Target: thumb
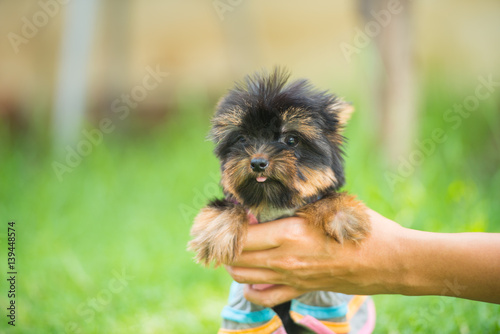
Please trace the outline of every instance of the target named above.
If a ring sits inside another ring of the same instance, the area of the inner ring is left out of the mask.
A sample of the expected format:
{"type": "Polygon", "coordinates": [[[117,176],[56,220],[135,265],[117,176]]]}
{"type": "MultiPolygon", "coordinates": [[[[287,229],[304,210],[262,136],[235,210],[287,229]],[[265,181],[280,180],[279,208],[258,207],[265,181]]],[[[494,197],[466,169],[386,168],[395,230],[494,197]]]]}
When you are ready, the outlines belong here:
{"type": "Polygon", "coordinates": [[[305,293],[307,291],[301,291],[297,289],[290,286],[284,285],[276,285],[271,287],[264,290],[257,290],[252,288],[251,285],[245,285],[244,292],[244,297],[249,301],[256,304],[261,305],[265,307],[272,307],[290,300],[295,298],[305,293]]]}

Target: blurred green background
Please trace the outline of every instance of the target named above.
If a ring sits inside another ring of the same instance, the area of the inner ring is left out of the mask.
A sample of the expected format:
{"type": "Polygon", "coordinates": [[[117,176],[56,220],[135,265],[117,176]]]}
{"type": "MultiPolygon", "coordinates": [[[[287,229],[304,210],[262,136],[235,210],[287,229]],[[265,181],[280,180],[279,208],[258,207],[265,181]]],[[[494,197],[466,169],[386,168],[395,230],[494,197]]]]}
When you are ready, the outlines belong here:
{"type": "MultiPolygon", "coordinates": [[[[192,262],[192,255],[185,250],[193,217],[209,198],[220,195],[218,163],[205,139],[214,105],[235,80],[252,71],[280,64],[290,67],[294,77],[308,77],[316,86],[334,91],[351,101],[357,110],[347,129],[347,188],[373,209],[407,227],[435,232],[500,231],[500,86],[493,85],[487,98],[473,98],[484,77],[500,83],[500,5],[494,1],[424,2],[414,5],[403,21],[396,17],[349,60],[342,51],[341,43],[356,45],[356,35],[371,20],[363,2],[255,2],[236,5],[221,18],[212,1],[203,4],[169,1],[102,1],[94,12],[95,28],[88,58],[81,60],[87,77],[72,76],[74,87],[83,82],[84,103],[68,104],[72,108],[62,109],[65,89],[60,85],[66,25],[69,11],[61,5],[60,11],[15,53],[8,37],[0,49],[0,219],[4,232],[0,233],[1,307],[7,305],[5,275],[7,271],[6,239],[7,221],[17,222],[17,327],[9,327],[2,312],[1,333],[216,333],[220,312],[226,301],[231,277],[222,269],[204,269],[192,262]],[[113,109],[113,102],[142,83],[148,66],[170,72],[168,76],[122,119],[113,109]],[[110,133],[98,132],[99,124],[106,117],[115,127],[110,133]],[[95,143],[83,149],[84,132],[95,134],[95,143]],[[429,144],[437,128],[446,134],[446,140],[429,144]],[[409,29],[402,39],[389,33],[400,26],[409,29]],[[57,111],[71,115],[67,123],[56,123],[57,111]],[[465,117],[451,109],[472,104],[465,117]],[[55,161],[70,167],[61,175],[54,167],[55,161]],[[386,110],[395,110],[408,117],[400,119],[386,110]],[[84,149],[79,159],[67,157],[84,149]]],[[[378,314],[376,333],[500,333],[500,306],[448,297],[374,296],[378,314]]],[[[22,17],[32,18],[42,7],[35,1],[0,3],[2,37],[12,32],[22,35],[22,17]]]]}

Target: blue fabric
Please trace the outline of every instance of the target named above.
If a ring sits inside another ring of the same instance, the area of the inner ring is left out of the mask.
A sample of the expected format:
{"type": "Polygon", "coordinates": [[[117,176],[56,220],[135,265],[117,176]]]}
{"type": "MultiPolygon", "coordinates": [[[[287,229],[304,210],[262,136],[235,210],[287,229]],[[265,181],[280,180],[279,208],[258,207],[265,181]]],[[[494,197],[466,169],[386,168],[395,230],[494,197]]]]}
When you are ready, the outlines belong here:
{"type": "MultiPolygon", "coordinates": [[[[251,312],[233,308],[233,307],[227,305],[223,309],[221,315],[224,319],[239,323],[249,323],[266,322],[272,319],[275,313],[272,309],[268,308],[263,309],[259,311],[255,311],[251,312]]],[[[231,285],[229,294],[228,303],[232,303],[231,302],[235,297],[242,298],[242,289],[244,284],[236,283],[238,282],[233,281],[231,285]]]]}
{"type": "Polygon", "coordinates": [[[242,284],[239,283],[235,281],[232,281],[230,288],[229,296],[228,298],[228,302],[230,302],[233,298],[234,300],[234,295],[235,295],[242,284]]]}
{"type": "Polygon", "coordinates": [[[329,307],[325,307],[313,306],[301,303],[296,300],[292,300],[291,306],[291,310],[292,310],[302,315],[309,315],[315,318],[320,319],[326,319],[342,317],[346,315],[348,310],[347,303],[345,303],[335,306],[329,307]]]}
{"type": "Polygon", "coordinates": [[[275,314],[271,309],[267,308],[260,311],[252,312],[247,312],[240,310],[235,309],[228,306],[225,306],[222,311],[222,318],[236,322],[241,323],[249,323],[266,322],[272,319],[275,314]]]}

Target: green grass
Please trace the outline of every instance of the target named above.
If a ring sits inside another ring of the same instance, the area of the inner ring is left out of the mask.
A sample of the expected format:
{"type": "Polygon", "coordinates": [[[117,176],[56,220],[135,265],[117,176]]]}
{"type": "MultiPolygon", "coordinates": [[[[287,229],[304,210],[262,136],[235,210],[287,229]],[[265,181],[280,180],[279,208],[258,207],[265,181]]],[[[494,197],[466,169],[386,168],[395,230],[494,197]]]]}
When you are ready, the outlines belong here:
{"type": "MultiPolygon", "coordinates": [[[[51,166],[53,159],[36,143],[48,140],[28,136],[19,140],[1,141],[0,221],[6,230],[7,221],[15,220],[17,229],[18,313],[16,333],[216,333],[220,311],[226,301],[230,278],[223,269],[204,269],[194,263],[185,248],[192,219],[204,202],[218,193],[218,164],[212,153],[212,145],[205,141],[209,115],[198,111],[211,109],[211,103],[188,99],[167,122],[148,135],[130,138],[118,132],[110,135],[70,173],[59,182],[51,166]],[[124,270],[129,279],[121,282],[114,277],[124,270]],[[87,305],[98,302],[95,309],[87,305]]],[[[435,82],[425,93],[422,120],[417,138],[424,139],[437,127],[447,129],[449,138],[418,166],[413,174],[392,189],[385,180],[384,173],[395,170],[385,168],[380,149],[374,143],[374,130],[368,117],[359,109],[346,132],[349,140],[347,163],[348,190],[356,194],[372,208],[406,226],[423,230],[449,232],[470,231],[500,232],[500,170],[498,99],[493,98],[481,103],[480,109],[457,129],[452,131],[442,118],[444,111],[471,92],[467,89],[452,91],[435,82]]],[[[495,333],[500,331],[500,306],[445,297],[376,296],[378,333],[495,333]]],[[[2,248],[0,262],[6,264],[6,239],[3,231],[0,238],[2,248]]],[[[0,300],[3,309],[6,302],[3,282],[0,300]]],[[[3,313],[0,331],[8,330],[3,313]]],[[[354,100],[356,105],[363,106],[368,101],[354,100]]]]}

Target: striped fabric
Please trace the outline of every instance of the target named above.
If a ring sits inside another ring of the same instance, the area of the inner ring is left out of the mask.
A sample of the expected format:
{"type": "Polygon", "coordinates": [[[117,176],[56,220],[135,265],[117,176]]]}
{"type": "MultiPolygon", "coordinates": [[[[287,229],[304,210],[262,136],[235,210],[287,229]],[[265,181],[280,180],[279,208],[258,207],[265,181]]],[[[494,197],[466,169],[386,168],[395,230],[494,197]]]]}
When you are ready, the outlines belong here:
{"type": "MultiPolygon", "coordinates": [[[[366,296],[352,296],[348,302],[339,305],[328,307],[313,306],[304,304],[293,299],[290,314],[293,321],[317,334],[346,334],[350,333],[361,334],[368,334],[372,333],[375,325],[375,309],[373,301],[366,296]],[[330,319],[333,318],[343,318],[347,320],[335,322],[320,319],[330,319]],[[358,312],[363,305],[365,307],[364,314],[360,316],[358,312]]],[[[287,334],[279,317],[270,309],[265,309],[253,312],[244,312],[240,310],[236,310],[226,306],[222,313],[223,318],[228,320],[249,324],[266,322],[255,327],[240,329],[220,329],[218,334],[287,334]]]]}

